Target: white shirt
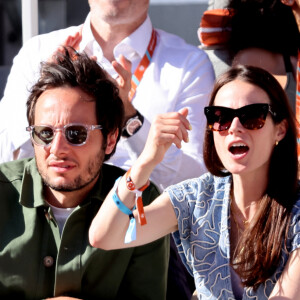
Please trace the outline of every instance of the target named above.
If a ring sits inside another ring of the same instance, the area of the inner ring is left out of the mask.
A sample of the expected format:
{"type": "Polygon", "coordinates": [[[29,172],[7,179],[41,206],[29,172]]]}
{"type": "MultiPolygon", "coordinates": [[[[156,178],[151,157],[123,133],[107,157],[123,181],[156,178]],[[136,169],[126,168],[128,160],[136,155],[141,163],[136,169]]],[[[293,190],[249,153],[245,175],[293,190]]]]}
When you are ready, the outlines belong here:
{"type": "MultiPolygon", "coordinates": [[[[173,144],[166,154],[163,162],[156,167],[152,174],[151,179],[161,190],[170,185],[191,177],[197,177],[206,171],[203,160],[202,148],[206,121],[203,110],[207,104],[214,80],[214,73],[212,65],[204,51],[187,43],[179,37],[157,29],[158,37],[157,43],[151,63],[146,70],[137,90],[132,102],[135,107],[145,118],[143,126],[138,132],[128,139],[122,138],[117,146],[117,151],[108,163],[127,169],[131,166],[141,152],[145,144],[151,123],[157,114],[162,113],[176,111],[186,106],[189,110],[188,119],[194,129],[189,133],[189,143],[183,143],[181,149],[177,149],[173,144]]],[[[8,161],[13,159],[13,151],[20,147],[19,158],[34,156],[29,134],[25,129],[28,124],[26,116],[26,103],[30,88],[39,79],[40,62],[47,60],[67,37],[80,29],[76,26],[37,36],[26,42],[14,60],[3,98],[0,102],[0,162],[8,161]]],[[[133,72],[144,55],[151,37],[152,25],[149,16],[144,23],[134,32],[115,47],[114,52],[116,59],[122,54],[132,62],[133,72]]],[[[102,49],[93,37],[90,25],[90,17],[89,14],[83,26],[82,40],[79,46],[79,50],[95,56],[100,64],[115,78],[116,74],[111,64],[103,55],[102,49]]]]}

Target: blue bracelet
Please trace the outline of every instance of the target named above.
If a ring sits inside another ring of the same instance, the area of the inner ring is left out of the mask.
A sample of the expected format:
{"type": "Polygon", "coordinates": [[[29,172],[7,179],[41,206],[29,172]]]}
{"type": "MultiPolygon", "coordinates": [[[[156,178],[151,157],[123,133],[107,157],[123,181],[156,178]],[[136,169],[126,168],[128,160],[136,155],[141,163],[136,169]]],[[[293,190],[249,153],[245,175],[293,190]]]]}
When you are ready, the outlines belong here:
{"type": "Polygon", "coordinates": [[[112,197],[119,210],[128,215],[130,220],[128,229],[127,229],[125,237],[124,243],[129,243],[135,240],[136,240],[136,221],[134,217],[133,213],[129,208],[125,206],[118,196],[117,194],[117,190],[119,182],[122,177],[119,177],[116,181],[113,188],[113,193],[112,197]]]}

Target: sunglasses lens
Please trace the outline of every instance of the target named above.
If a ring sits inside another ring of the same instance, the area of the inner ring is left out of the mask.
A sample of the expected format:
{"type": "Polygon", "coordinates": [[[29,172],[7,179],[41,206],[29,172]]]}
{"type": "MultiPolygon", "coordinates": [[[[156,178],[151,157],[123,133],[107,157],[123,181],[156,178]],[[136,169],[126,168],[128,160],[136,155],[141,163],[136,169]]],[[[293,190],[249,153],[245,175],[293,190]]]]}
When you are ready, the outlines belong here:
{"type": "Polygon", "coordinates": [[[222,131],[226,130],[230,127],[232,120],[232,115],[230,112],[231,110],[224,107],[208,107],[205,111],[205,112],[207,119],[209,128],[214,131],[222,131]]]}
{"type": "Polygon", "coordinates": [[[32,131],[32,137],[35,143],[41,145],[47,145],[52,142],[54,135],[53,130],[51,127],[43,126],[35,126],[33,130],[32,131]]]}
{"type": "Polygon", "coordinates": [[[268,111],[268,106],[264,105],[256,104],[258,105],[249,105],[241,109],[239,116],[240,121],[242,124],[246,129],[255,130],[262,128],[264,126],[266,118],[268,111]]]}
{"type": "Polygon", "coordinates": [[[263,127],[269,110],[269,105],[262,103],[255,104],[247,105],[241,108],[237,109],[232,109],[225,107],[212,106],[205,108],[205,114],[207,118],[209,128],[214,131],[221,131],[228,130],[231,125],[232,121],[235,117],[238,117],[243,127],[250,130],[254,130],[259,129],[263,127]]]}
{"type": "Polygon", "coordinates": [[[78,125],[71,125],[66,128],[65,133],[66,139],[67,139],[69,143],[76,145],[80,145],[85,143],[86,142],[88,133],[86,128],[84,126],[78,125]]]}

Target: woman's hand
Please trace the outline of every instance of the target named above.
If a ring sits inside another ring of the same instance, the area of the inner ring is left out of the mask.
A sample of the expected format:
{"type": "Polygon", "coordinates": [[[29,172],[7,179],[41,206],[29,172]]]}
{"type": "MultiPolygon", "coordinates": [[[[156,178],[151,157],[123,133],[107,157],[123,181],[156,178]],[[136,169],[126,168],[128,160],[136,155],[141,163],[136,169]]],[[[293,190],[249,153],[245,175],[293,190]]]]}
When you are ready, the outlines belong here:
{"type": "Polygon", "coordinates": [[[182,142],[189,142],[188,131],[192,129],[188,120],[187,121],[188,109],[184,108],[177,112],[171,112],[157,115],[153,122],[151,126],[145,146],[143,151],[140,157],[146,162],[149,161],[156,165],[162,161],[164,156],[166,152],[170,147],[173,144],[180,149],[182,145],[182,142]]]}
{"type": "Polygon", "coordinates": [[[182,146],[182,142],[189,142],[188,131],[192,129],[188,120],[187,121],[188,109],[184,108],[177,112],[172,112],[161,114],[156,116],[151,125],[147,140],[143,150],[131,169],[131,177],[138,187],[146,183],[156,165],[162,161],[167,151],[173,143],[179,150],[182,146]]]}

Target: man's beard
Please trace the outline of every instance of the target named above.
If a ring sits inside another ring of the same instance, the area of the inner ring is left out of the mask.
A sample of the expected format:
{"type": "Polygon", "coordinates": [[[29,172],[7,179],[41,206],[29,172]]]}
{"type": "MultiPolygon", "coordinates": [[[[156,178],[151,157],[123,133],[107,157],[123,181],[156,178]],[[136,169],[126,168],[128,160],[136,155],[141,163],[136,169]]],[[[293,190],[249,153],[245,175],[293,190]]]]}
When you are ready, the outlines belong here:
{"type": "Polygon", "coordinates": [[[83,172],[82,171],[83,175],[81,174],[76,177],[72,182],[65,184],[56,184],[56,185],[51,183],[51,178],[49,178],[48,174],[42,172],[37,163],[37,168],[39,173],[42,178],[44,184],[50,188],[56,191],[63,192],[70,192],[83,189],[85,187],[91,183],[95,178],[97,178],[100,173],[104,159],[105,154],[103,149],[101,149],[96,156],[95,156],[89,160],[87,166],[83,172]],[[86,175],[86,178],[82,177],[86,175]]]}

